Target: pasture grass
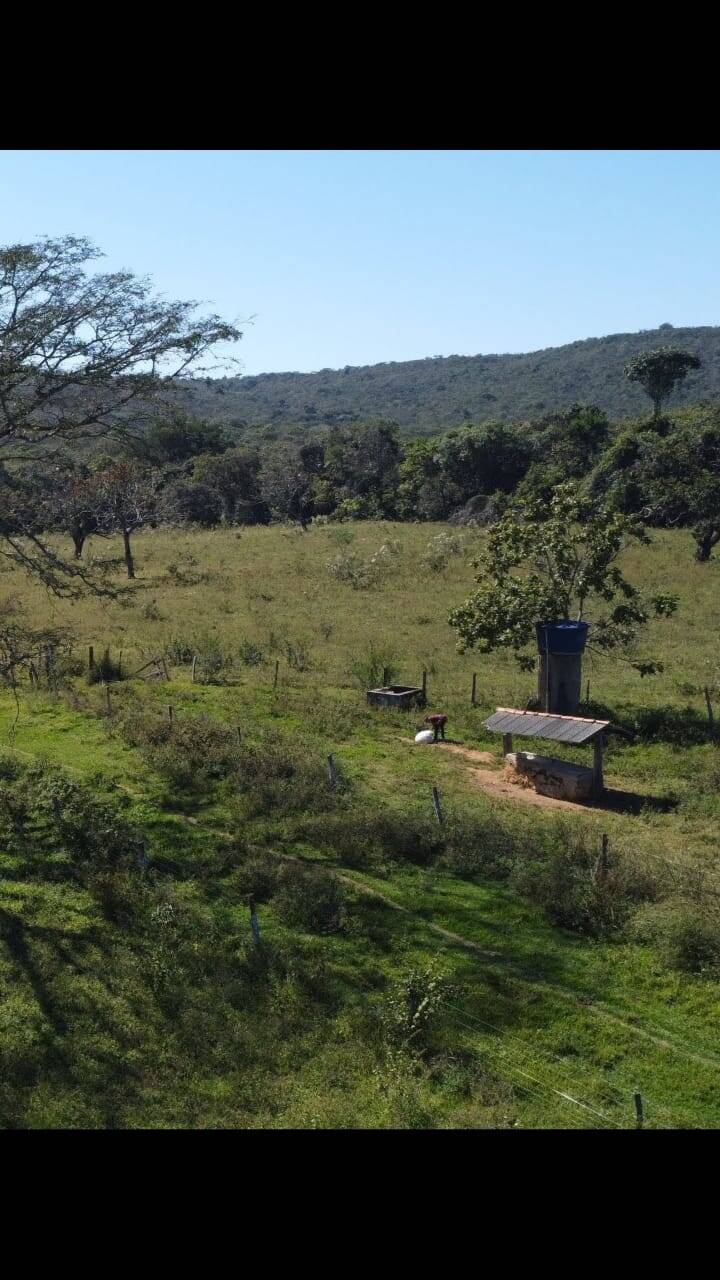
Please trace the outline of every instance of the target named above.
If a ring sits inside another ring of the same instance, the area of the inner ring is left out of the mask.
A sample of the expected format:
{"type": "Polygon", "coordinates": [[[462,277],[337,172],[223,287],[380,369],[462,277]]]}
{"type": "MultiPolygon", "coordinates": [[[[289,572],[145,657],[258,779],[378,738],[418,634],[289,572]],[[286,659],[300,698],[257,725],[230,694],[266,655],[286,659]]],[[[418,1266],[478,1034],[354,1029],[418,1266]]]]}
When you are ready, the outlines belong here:
{"type": "MultiPolygon", "coordinates": [[[[56,601],[13,570],[0,575],[2,602],[20,601],[29,619],[70,627],[80,654],[109,646],[127,674],[157,655],[169,661],[170,682],[129,679],[112,684],[110,715],[104,689],[79,677],[62,688],[0,695],[0,746],[22,770],[39,761],[50,776],[65,772],[119,810],[145,838],[150,866],[137,877],[143,896],[119,919],[109,918],[107,895],[53,871],[53,852],[43,873],[10,843],[0,885],[0,974],[3,984],[1,1117],[5,1127],[634,1127],[633,1090],[644,1093],[647,1127],[720,1127],[715,1040],[720,984],[712,964],[692,973],[673,965],[653,937],[624,927],[611,936],[592,937],[558,927],[498,859],[481,861],[491,839],[532,861],[608,835],[613,856],[627,866],[656,870],[664,894],[686,909],[715,900],[720,788],[717,748],[708,741],[703,688],[717,685],[718,563],[695,564],[687,535],[658,533],[649,549],[627,553],[628,572],[681,597],[677,616],[649,627],[645,649],[666,664],[663,676],[642,680],[625,663],[587,661],[591,714],[606,714],[637,733],[634,740],[612,739],[606,762],[607,785],[635,797],[626,810],[559,814],[488,798],[472,787],[466,761],[437,749],[415,750],[407,744],[422,715],[373,711],[365,705],[363,673],[379,662],[412,684],[427,670],[430,706],[448,711],[450,737],[501,754],[481,722],[496,705],[525,705],[533,682],[504,657],[457,654],[446,617],[471,588],[474,533],[443,570],[428,569],[428,545],[444,526],[365,524],[326,528],[148,532],[135,538],[138,579],[128,587],[110,565],[118,600],[56,601]],[[347,906],[341,926],[327,934],[301,926],[273,895],[259,905],[262,947],[252,948],[242,867],[257,857],[301,860],[340,875],[347,906]],[[131,723],[166,720],[170,704],[178,725],[207,717],[240,738],[222,773],[186,786],[131,723]],[[420,1047],[399,1046],[388,1040],[382,1017],[394,985],[410,970],[435,966],[452,987],[420,1047]],[[479,866],[463,875],[433,853],[432,785],[439,786],[450,830],[479,866]],[[344,545],[366,560],[388,544],[376,586],[356,590],[328,568],[344,545]],[[289,795],[264,796],[246,764],[272,750],[273,770],[290,767],[289,795]],[[341,787],[330,795],[323,764],[328,751],[338,760],[341,787]],[[301,735],[306,768],[291,752],[292,735],[301,735]],[[472,671],[478,672],[478,707],[470,706],[472,671]]],[[[96,541],[88,555],[112,563],[118,549],[96,541]]]]}

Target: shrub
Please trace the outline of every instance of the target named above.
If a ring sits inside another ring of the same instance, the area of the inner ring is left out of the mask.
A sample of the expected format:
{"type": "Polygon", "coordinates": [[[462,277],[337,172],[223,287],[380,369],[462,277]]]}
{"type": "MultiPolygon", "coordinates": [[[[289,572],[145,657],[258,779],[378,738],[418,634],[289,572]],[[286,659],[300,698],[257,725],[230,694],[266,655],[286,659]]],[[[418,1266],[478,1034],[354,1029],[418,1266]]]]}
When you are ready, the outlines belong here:
{"type": "Polygon", "coordinates": [[[199,791],[228,776],[237,766],[238,746],[236,736],[227,728],[213,721],[206,715],[192,716],[184,715],[171,721],[163,716],[149,712],[137,712],[126,717],[122,725],[123,736],[127,742],[139,749],[152,768],[176,790],[199,791]]]}
{"type": "Polygon", "coordinates": [[[142,604],[139,611],[142,618],[152,621],[157,621],[162,619],[164,615],[161,612],[155,600],[151,600],[142,604]]]}
{"type": "Polygon", "coordinates": [[[659,888],[658,878],[626,857],[619,857],[614,851],[609,855],[607,871],[602,873],[598,865],[598,850],[594,843],[590,844],[585,832],[563,834],[544,856],[533,855],[515,862],[511,875],[512,885],[531,901],[539,905],[554,924],[574,932],[594,937],[610,936],[620,931],[638,904],[656,898],[659,888]]]}
{"type": "Polygon", "coordinates": [[[253,642],[247,639],[244,639],[239,642],[238,651],[240,659],[245,666],[257,666],[262,664],[264,660],[264,656],[262,650],[253,642]]]}
{"type": "Polygon", "coordinates": [[[683,746],[705,743],[709,740],[708,718],[691,705],[681,709],[670,705],[658,707],[641,707],[634,710],[629,721],[629,726],[643,741],[663,741],[683,746]]]}
{"type": "Polygon", "coordinates": [[[381,645],[371,640],[364,650],[353,655],[350,668],[350,673],[358,682],[363,689],[379,686],[383,680],[383,672],[387,671],[387,681],[392,684],[397,677],[398,672],[395,651],[389,646],[381,645]]]}
{"type": "Polygon", "coordinates": [[[127,823],[114,806],[98,798],[86,788],[61,775],[34,773],[32,784],[33,806],[40,816],[52,825],[53,834],[76,862],[103,868],[137,865],[144,855],[144,843],[138,832],[127,823]]]}
{"type": "Polygon", "coordinates": [[[481,876],[497,880],[507,879],[517,859],[521,854],[517,835],[505,828],[492,814],[475,817],[453,817],[448,821],[445,831],[445,844],[440,863],[459,877],[466,878],[481,876]]]}
{"type": "Polygon", "coordinates": [[[275,728],[263,728],[259,736],[253,742],[245,737],[237,749],[234,779],[238,794],[239,820],[243,820],[248,810],[256,814],[281,813],[321,807],[331,803],[334,798],[327,781],[324,758],[320,755],[314,743],[297,732],[289,734],[275,728]]]}
{"type": "Polygon", "coordinates": [[[307,646],[303,641],[288,639],[285,643],[285,655],[289,665],[293,669],[299,672],[307,671],[311,665],[307,646]]]}
{"type": "Polygon", "coordinates": [[[391,556],[398,552],[398,544],[394,542],[386,542],[371,556],[366,559],[346,549],[339,552],[329,564],[330,573],[340,581],[357,590],[367,590],[378,584],[389,564],[391,556]]]}
{"type": "Polygon", "coordinates": [[[242,896],[253,895],[260,903],[269,900],[277,889],[281,869],[281,865],[277,857],[265,850],[250,855],[242,864],[233,875],[233,884],[242,896]]]}
{"type": "Polygon", "coordinates": [[[437,535],[429,541],[421,558],[422,563],[425,567],[434,572],[440,572],[446,568],[451,557],[462,553],[465,549],[465,540],[462,535],[454,534],[444,531],[437,535]]]}
{"type": "Polygon", "coordinates": [[[193,657],[197,657],[196,678],[207,683],[220,683],[224,672],[232,668],[232,656],[224,650],[218,638],[208,631],[198,633],[190,639],[190,656],[186,661],[191,661],[193,657]]]}
{"type": "Polygon", "coordinates": [[[290,924],[303,927],[315,933],[332,933],[341,928],[346,915],[346,895],[338,878],[331,873],[320,868],[304,866],[296,863],[286,863],[280,871],[278,891],[274,899],[274,905],[280,917],[290,924]]]}
{"type": "Polygon", "coordinates": [[[173,635],[164,642],[163,653],[170,663],[178,665],[190,664],[196,652],[195,642],[190,638],[180,635],[173,635]]]}
{"type": "Polygon", "coordinates": [[[666,963],[673,968],[696,974],[708,973],[716,978],[720,969],[720,912],[715,904],[675,900],[645,906],[638,914],[634,923],[633,932],[637,940],[655,945],[666,963]]]}
{"type": "Polygon", "coordinates": [[[401,976],[392,986],[385,997],[381,1016],[384,1029],[388,1038],[405,1047],[412,1046],[416,1048],[427,1039],[429,1031],[450,990],[447,982],[438,972],[433,964],[423,967],[414,967],[401,976]]]}
{"type": "Polygon", "coordinates": [[[340,861],[349,867],[360,867],[383,861],[407,861],[417,865],[427,866],[437,861],[444,848],[444,836],[434,821],[425,815],[398,813],[394,811],[374,812],[350,808],[320,816],[313,816],[302,820],[298,828],[302,835],[319,846],[333,852],[340,861]]]}

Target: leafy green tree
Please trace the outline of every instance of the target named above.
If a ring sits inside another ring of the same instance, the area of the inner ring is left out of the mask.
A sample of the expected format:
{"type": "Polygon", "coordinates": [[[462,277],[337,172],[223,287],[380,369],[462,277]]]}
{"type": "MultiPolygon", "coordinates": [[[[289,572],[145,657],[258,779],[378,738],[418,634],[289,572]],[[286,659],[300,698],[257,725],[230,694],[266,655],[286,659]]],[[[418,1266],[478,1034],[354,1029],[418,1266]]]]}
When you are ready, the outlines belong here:
{"type": "MultiPolygon", "coordinates": [[[[536,623],[572,618],[592,621],[592,646],[599,650],[632,649],[639,630],[653,614],[668,615],[676,608],[676,598],[663,592],[646,599],[640,590],[628,581],[615,562],[628,541],[650,542],[642,524],[582,495],[574,484],[558,486],[549,504],[531,499],[518,502],[489,531],[486,550],[474,563],[478,588],[450,617],[450,624],[458,633],[461,651],[475,647],[482,653],[505,648],[511,650],[523,669],[532,669],[536,659],[525,651],[533,638],[536,623]]],[[[658,663],[637,660],[632,663],[643,675],[662,669],[658,663]]]]}
{"type": "MultiPolygon", "coordinates": [[[[260,487],[263,500],[277,518],[298,522],[304,530],[317,510],[313,493],[321,486],[321,465],[318,454],[314,451],[308,453],[302,448],[298,450],[292,446],[279,446],[264,451],[261,466],[260,487]]],[[[330,502],[331,507],[335,505],[333,495],[330,502]]]]}
{"type": "Polygon", "coordinates": [[[230,525],[234,522],[242,505],[259,503],[261,498],[259,483],[260,461],[255,451],[235,447],[218,456],[204,455],[196,460],[193,470],[193,479],[197,482],[206,485],[217,493],[221,501],[224,521],[230,525]]]}
{"type": "Polygon", "coordinates": [[[157,464],[175,464],[203,454],[218,455],[232,447],[232,442],[221,425],[214,422],[207,422],[189,416],[179,409],[173,409],[164,420],[152,425],[146,433],[141,445],[141,453],[157,464]]]}
{"type": "Polygon", "coordinates": [[[446,433],[437,443],[438,460],[445,479],[461,493],[461,502],[479,494],[491,494],[497,492],[511,492],[523,477],[531,461],[531,447],[526,433],[502,423],[489,423],[481,426],[470,426],[446,433]]]}
{"type": "Polygon", "coordinates": [[[628,380],[639,383],[653,403],[655,419],[660,417],[662,405],[675,388],[687,375],[689,371],[701,367],[701,360],[690,352],[667,346],[642,353],[632,358],[625,366],[625,375],[628,380]]]}
{"type": "Polygon", "coordinates": [[[691,528],[696,545],[696,558],[702,562],[709,560],[713,549],[720,541],[720,416],[715,412],[714,419],[699,430],[691,428],[677,431],[672,435],[656,442],[652,448],[646,440],[632,469],[643,503],[643,516],[650,524],[691,528]]]}
{"type": "Polygon", "coordinates": [[[205,528],[211,528],[219,523],[222,515],[222,502],[216,490],[209,485],[198,483],[193,484],[180,480],[163,490],[159,507],[160,520],[166,521],[198,524],[205,528]]]}
{"type": "Polygon", "coordinates": [[[519,493],[523,496],[550,499],[553,489],[558,485],[574,479],[582,479],[594,465],[608,442],[610,431],[607,415],[597,407],[590,405],[574,404],[566,410],[552,413],[531,424],[527,434],[527,446],[532,448],[533,461],[519,487],[519,493]]]}

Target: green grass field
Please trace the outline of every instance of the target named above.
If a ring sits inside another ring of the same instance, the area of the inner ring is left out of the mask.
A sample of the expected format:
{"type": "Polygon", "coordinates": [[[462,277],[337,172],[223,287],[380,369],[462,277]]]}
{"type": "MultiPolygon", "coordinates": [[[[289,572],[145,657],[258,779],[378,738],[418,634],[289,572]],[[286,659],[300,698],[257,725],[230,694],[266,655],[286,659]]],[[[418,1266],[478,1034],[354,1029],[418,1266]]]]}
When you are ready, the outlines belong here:
{"type": "Polygon", "coordinates": [[[127,674],[164,652],[171,681],[121,680],[107,693],[78,673],[60,686],[0,693],[0,742],[9,772],[0,789],[11,797],[13,760],[23,772],[40,762],[45,779],[63,772],[115,806],[148,842],[149,870],[125,872],[111,894],[77,866],[34,801],[32,774],[20,820],[8,806],[6,850],[0,864],[0,1118],[6,1127],[635,1127],[634,1091],[643,1094],[646,1128],[720,1127],[718,1023],[720,976],[712,958],[716,903],[720,774],[717,748],[709,741],[703,688],[718,685],[719,561],[696,564],[689,536],[664,532],[625,559],[630,577],[680,595],[678,614],[650,626],[643,648],[666,665],[663,675],[643,680],[620,661],[586,662],[591,709],[637,731],[634,741],[611,740],[605,782],[629,800],[612,811],[556,812],[482,794],[462,757],[407,744],[422,716],[371,711],[363,694],[373,664],[412,684],[427,670],[430,706],[448,711],[451,738],[500,755],[500,744],[480,727],[495,705],[524,705],[534,685],[508,658],[457,654],[446,615],[471,589],[474,534],[439,572],[427,567],[428,545],[444,527],[363,523],[336,527],[149,532],[135,538],[138,580],[124,584],[115,543],[96,541],[86,553],[121,592],[116,600],[56,601],[13,569],[0,575],[0,600],[21,605],[28,621],[70,629],[79,665],[108,646],[127,674]],[[607,832],[618,880],[627,872],[656,884],[616,928],[559,927],[542,886],[546,868],[593,857],[607,832]],[[281,891],[259,901],[262,947],[253,948],[246,899],[248,861],[255,857],[333,869],[346,897],[342,924],[327,933],[298,922],[281,891]],[[387,1032],[393,994],[407,973],[431,967],[450,985],[433,1019],[411,1045],[387,1032]],[[239,754],[219,780],[182,779],[167,755],[203,729],[205,715],[229,730],[223,751],[239,754]],[[338,558],[365,562],[385,544],[384,565],[373,587],[358,591],[331,571],[338,558]],[[299,738],[293,773],[269,797],[252,773],[253,753],[284,768],[290,732],[299,738]],[[447,819],[446,849],[424,856],[440,837],[430,801],[437,785],[447,819]],[[147,725],[165,725],[173,707],[175,742],[148,749],[147,725]],[[331,794],[324,769],[328,752],[336,758],[343,785],[331,794]],[[663,920],[682,916],[682,955],[663,920]],[[478,706],[470,704],[472,673],[477,672],[478,706]]]}

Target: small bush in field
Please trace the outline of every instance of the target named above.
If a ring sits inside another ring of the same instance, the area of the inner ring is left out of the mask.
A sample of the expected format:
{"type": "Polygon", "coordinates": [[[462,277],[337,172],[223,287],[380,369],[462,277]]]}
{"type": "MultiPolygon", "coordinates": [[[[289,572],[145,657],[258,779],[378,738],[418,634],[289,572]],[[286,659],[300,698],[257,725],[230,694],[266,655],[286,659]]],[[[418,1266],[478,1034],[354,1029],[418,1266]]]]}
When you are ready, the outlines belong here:
{"type": "Polygon", "coordinates": [[[374,812],[352,808],[302,820],[299,829],[306,838],[333,852],[341,862],[350,867],[362,867],[381,861],[407,861],[417,865],[431,865],[438,860],[444,848],[444,836],[432,818],[389,811],[374,812]]]}
{"type": "Polygon", "coordinates": [[[577,933],[595,937],[610,936],[620,931],[639,904],[653,900],[657,895],[659,886],[657,877],[638,866],[631,859],[611,853],[607,870],[602,874],[598,869],[598,849],[582,832],[557,843],[540,856],[531,855],[516,861],[511,876],[511,884],[525,897],[541,906],[550,920],[556,925],[577,933]]]}
{"type": "Polygon", "coordinates": [[[276,729],[265,728],[254,741],[244,738],[237,750],[234,784],[239,794],[239,803],[242,811],[251,811],[255,814],[280,813],[322,808],[331,801],[332,795],[327,782],[325,762],[314,743],[298,733],[288,734],[276,729]]]}
{"type": "Polygon", "coordinates": [[[460,877],[467,878],[482,876],[500,881],[508,877],[520,853],[517,836],[508,830],[492,815],[483,815],[476,818],[451,818],[446,825],[445,844],[441,859],[441,865],[460,877]]]}
{"type": "Polygon", "coordinates": [[[144,843],[139,835],[116,810],[114,806],[98,798],[87,788],[61,775],[41,774],[35,778],[32,788],[32,803],[37,814],[52,826],[52,832],[76,863],[84,863],[99,868],[109,868],[137,864],[144,852],[144,843]]]}
{"type": "Polygon", "coordinates": [[[371,640],[363,650],[354,654],[351,661],[350,672],[362,688],[366,689],[380,686],[383,680],[383,673],[387,672],[387,683],[393,683],[397,677],[398,672],[396,654],[392,648],[378,644],[371,640]]]}
{"type": "Polygon", "coordinates": [[[425,967],[414,967],[399,978],[392,986],[385,997],[382,1009],[382,1021],[387,1037],[405,1047],[418,1048],[426,1040],[433,1023],[450,991],[448,983],[432,964],[425,967]]]}
{"type": "Polygon", "coordinates": [[[140,712],[125,718],[122,727],[123,735],[130,744],[138,748],[154,770],[169,782],[174,789],[196,791],[228,776],[236,768],[238,748],[236,736],[227,728],[213,721],[205,715],[195,716],[184,715],[176,717],[172,722],[166,717],[148,712],[140,712]]]}
{"type": "Polygon", "coordinates": [[[288,639],[285,643],[285,655],[289,666],[300,673],[309,670],[311,665],[307,646],[303,641],[288,639]]]}
{"type": "Polygon", "coordinates": [[[264,656],[262,650],[253,642],[247,639],[243,639],[238,646],[238,653],[241,661],[247,666],[257,666],[262,664],[264,660],[264,656]]]}
{"type": "Polygon", "coordinates": [[[197,658],[197,678],[208,683],[220,683],[224,671],[232,667],[232,658],[224,651],[220,642],[211,632],[203,632],[193,637],[194,654],[197,658]]]}
{"type": "Polygon", "coordinates": [[[446,568],[452,556],[461,554],[465,549],[465,541],[464,536],[443,531],[429,541],[421,559],[422,565],[433,572],[440,572],[446,568]]]}
{"type": "Polygon", "coordinates": [[[165,641],[164,648],[165,657],[172,664],[182,665],[189,664],[195,655],[196,651],[195,643],[191,638],[179,635],[174,635],[165,641]]]}
{"type": "Polygon", "coordinates": [[[270,899],[276,891],[282,866],[278,858],[269,852],[261,851],[250,855],[246,859],[233,875],[233,887],[242,895],[253,895],[260,903],[270,899]]]}
{"type": "Polygon", "coordinates": [[[278,890],[274,899],[274,906],[281,918],[289,924],[302,927],[317,933],[332,933],[341,928],[346,915],[346,896],[341,883],[333,874],[320,868],[304,866],[300,864],[286,863],[281,869],[278,881],[278,890]]]}
{"type": "Polygon", "coordinates": [[[720,912],[716,906],[705,902],[671,900],[643,907],[634,921],[633,932],[637,940],[655,945],[666,963],[671,967],[687,972],[717,977],[720,972],[720,912]]]}

